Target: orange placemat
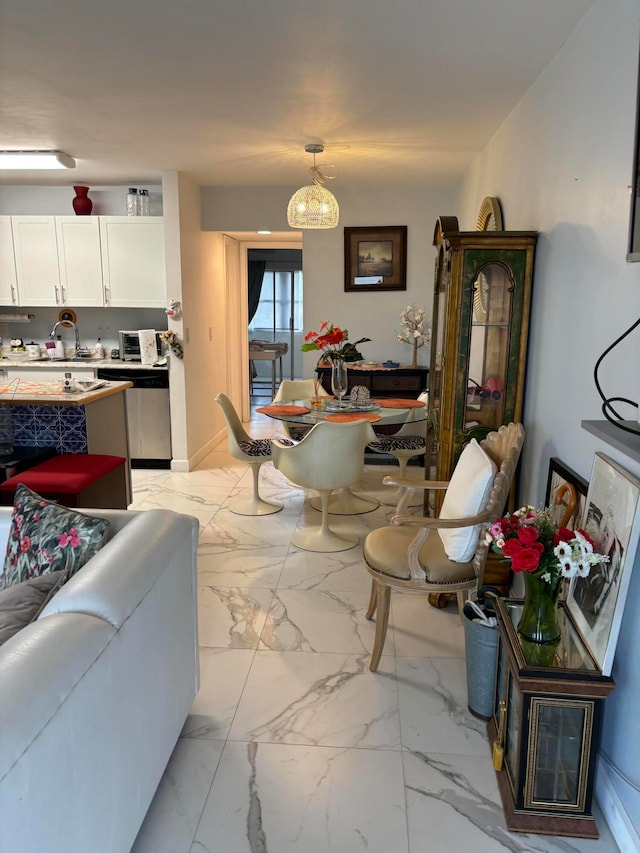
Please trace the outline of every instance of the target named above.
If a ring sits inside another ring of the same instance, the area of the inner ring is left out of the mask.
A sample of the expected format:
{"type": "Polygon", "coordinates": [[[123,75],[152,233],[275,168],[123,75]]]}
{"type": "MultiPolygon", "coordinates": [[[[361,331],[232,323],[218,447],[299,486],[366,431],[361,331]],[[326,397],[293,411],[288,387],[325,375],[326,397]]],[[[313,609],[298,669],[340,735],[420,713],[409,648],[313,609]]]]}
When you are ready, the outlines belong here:
{"type": "Polygon", "coordinates": [[[289,414],[293,415],[300,414],[305,414],[311,411],[308,407],[293,405],[275,405],[271,406],[268,406],[257,408],[255,412],[263,413],[270,415],[285,415],[289,414]]]}
{"type": "Polygon", "coordinates": [[[386,399],[379,399],[372,401],[384,408],[422,408],[426,405],[423,401],[412,399],[388,398],[386,399]]]}
{"type": "Polygon", "coordinates": [[[338,413],[336,414],[325,415],[324,420],[342,423],[367,420],[365,421],[376,422],[381,420],[380,415],[367,413],[338,413]]]}

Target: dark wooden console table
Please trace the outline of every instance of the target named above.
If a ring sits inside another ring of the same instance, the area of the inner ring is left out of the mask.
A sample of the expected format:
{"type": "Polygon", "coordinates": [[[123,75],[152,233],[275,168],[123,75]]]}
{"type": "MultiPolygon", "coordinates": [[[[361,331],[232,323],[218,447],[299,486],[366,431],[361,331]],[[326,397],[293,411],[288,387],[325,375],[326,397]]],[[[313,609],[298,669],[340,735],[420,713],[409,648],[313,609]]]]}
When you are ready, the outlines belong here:
{"type": "MultiPolygon", "coordinates": [[[[358,384],[368,388],[372,397],[387,398],[402,396],[417,398],[419,394],[426,390],[428,386],[428,368],[402,366],[397,368],[369,367],[352,366],[347,363],[348,373],[348,391],[358,384]]],[[[331,394],[331,366],[322,366],[315,369],[326,391],[331,394]]]]}

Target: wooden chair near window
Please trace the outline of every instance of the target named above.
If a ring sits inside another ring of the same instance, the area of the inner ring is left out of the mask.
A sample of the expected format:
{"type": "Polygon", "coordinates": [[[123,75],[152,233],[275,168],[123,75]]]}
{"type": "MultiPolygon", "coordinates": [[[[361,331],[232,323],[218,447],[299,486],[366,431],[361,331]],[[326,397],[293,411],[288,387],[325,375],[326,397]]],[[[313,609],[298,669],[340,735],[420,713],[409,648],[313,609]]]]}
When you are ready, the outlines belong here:
{"type": "Polygon", "coordinates": [[[453,593],[457,595],[460,614],[470,591],[481,585],[488,547],[483,534],[483,526],[502,515],[524,440],[524,429],[521,424],[512,423],[488,434],[479,444],[473,439],[463,450],[450,481],[418,481],[391,476],[385,478],[384,483],[404,488],[406,494],[401,500],[389,526],[368,533],[364,543],[364,557],[367,570],[372,578],[370,599],[366,619],[376,617],[376,630],[370,668],[373,672],[377,669],[385,641],[389,614],[391,589],[426,594],[437,592],[453,593]],[[447,490],[438,518],[404,514],[411,491],[417,488],[447,490]]]}

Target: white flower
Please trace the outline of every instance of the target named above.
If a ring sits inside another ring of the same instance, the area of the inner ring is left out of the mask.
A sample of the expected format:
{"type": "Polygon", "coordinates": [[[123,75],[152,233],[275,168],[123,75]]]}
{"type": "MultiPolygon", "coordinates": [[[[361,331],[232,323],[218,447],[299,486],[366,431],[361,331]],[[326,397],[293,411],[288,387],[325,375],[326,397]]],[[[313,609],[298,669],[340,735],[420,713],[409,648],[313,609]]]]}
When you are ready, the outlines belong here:
{"type": "Polygon", "coordinates": [[[587,562],[582,561],[584,560],[579,560],[576,565],[577,565],[577,574],[583,578],[588,576],[590,571],[590,564],[587,562]]]}
{"type": "Polygon", "coordinates": [[[498,548],[501,549],[503,548],[505,544],[505,540],[502,538],[498,538],[495,543],[498,548]]]}
{"type": "Polygon", "coordinates": [[[570,545],[564,541],[560,541],[554,549],[554,555],[558,558],[561,563],[565,558],[570,559],[573,557],[573,551],[570,545]]]}
{"type": "Polygon", "coordinates": [[[542,580],[543,580],[548,583],[551,583],[551,574],[547,571],[540,576],[542,580]]]}
{"type": "Polygon", "coordinates": [[[593,546],[585,536],[578,531],[575,531],[575,538],[580,545],[581,549],[584,553],[593,553],[593,546]]]}
{"type": "Polygon", "coordinates": [[[563,577],[572,577],[576,574],[578,570],[578,566],[571,558],[566,558],[560,561],[561,573],[563,577]]]}
{"type": "Polygon", "coordinates": [[[520,518],[529,514],[535,512],[535,508],[529,505],[526,505],[517,510],[513,514],[514,517],[520,518]]]}

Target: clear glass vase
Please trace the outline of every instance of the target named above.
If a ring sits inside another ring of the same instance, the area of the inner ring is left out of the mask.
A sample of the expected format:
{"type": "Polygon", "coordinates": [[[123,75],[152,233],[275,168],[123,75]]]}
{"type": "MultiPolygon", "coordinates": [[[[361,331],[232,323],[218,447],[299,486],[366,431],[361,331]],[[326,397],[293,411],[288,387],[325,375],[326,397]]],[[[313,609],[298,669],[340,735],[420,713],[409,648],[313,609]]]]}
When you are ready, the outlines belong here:
{"type": "Polygon", "coordinates": [[[517,627],[518,632],[528,643],[549,644],[556,644],[561,635],[558,619],[558,602],[561,585],[561,579],[555,583],[549,583],[530,573],[524,571],[525,593],[524,604],[520,620],[517,627]]]}
{"type": "Polygon", "coordinates": [[[345,361],[340,358],[332,358],[331,381],[332,392],[339,402],[340,408],[343,405],[342,400],[347,391],[348,384],[347,369],[345,361]]]}

